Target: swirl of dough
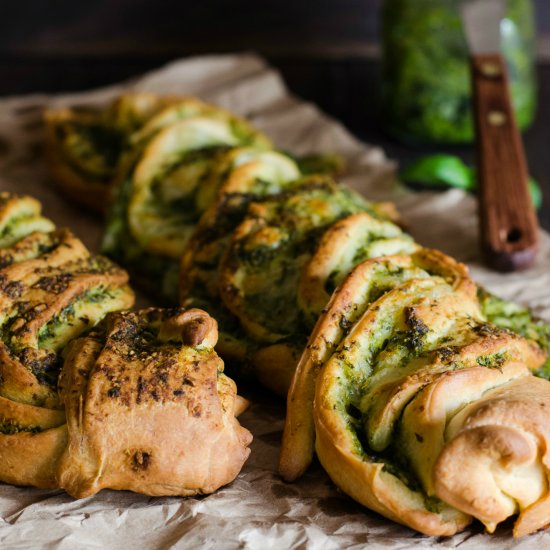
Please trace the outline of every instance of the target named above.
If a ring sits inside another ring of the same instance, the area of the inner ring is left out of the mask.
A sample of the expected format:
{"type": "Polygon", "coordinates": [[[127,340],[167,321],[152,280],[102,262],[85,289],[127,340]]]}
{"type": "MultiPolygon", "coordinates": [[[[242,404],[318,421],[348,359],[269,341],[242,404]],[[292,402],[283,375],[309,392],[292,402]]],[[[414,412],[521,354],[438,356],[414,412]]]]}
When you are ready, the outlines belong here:
{"type": "MultiPolygon", "coordinates": [[[[481,520],[490,532],[502,521],[514,514],[519,514],[514,527],[514,536],[520,537],[547,525],[550,521],[549,473],[550,469],[550,428],[548,422],[548,409],[550,405],[550,382],[531,376],[525,376],[503,384],[494,385],[484,392],[481,385],[477,384],[477,398],[465,406],[447,420],[444,437],[445,444],[433,468],[433,481],[435,492],[441,499],[481,520]]],[[[426,414],[430,417],[436,416],[442,400],[449,399],[449,394],[459,391],[471,381],[466,380],[455,382],[448,378],[431,391],[437,396],[426,414]]]]}
{"type": "Polygon", "coordinates": [[[351,272],[334,295],[319,318],[296,368],[288,394],[285,427],[279,463],[279,472],[288,481],[294,480],[303,474],[311,462],[314,453],[315,433],[313,419],[313,405],[317,376],[321,367],[371,303],[385,293],[412,279],[419,279],[437,275],[452,285],[456,292],[464,293],[469,300],[476,294],[475,286],[469,277],[466,266],[435,250],[421,248],[409,256],[394,256],[382,257],[364,262],[351,272]]]}
{"type": "Polygon", "coordinates": [[[542,527],[548,474],[541,456],[544,428],[541,415],[550,383],[530,375],[546,357],[537,344],[487,322],[480,309],[475,287],[463,266],[437,252],[421,250],[410,256],[384,257],[361,263],[336,291],[310,339],[309,346],[300,363],[290,395],[280,471],[289,480],[301,475],[311,459],[313,440],[320,462],[341,489],[369,508],[429,535],[448,535],[463,529],[475,516],[490,528],[520,510],[516,535],[542,527]],[[539,418],[536,430],[531,427],[522,441],[516,432],[522,422],[520,412],[515,423],[503,421],[501,432],[494,427],[495,419],[508,407],[512,416],[524,406],[524,418],[539,418]],[[475,488],[463,474],[467,470],[479,480],[475,488]],[[533,479],[530,488],[522,489],[520,479],[533,479]],[[538,403],[520,388],[532,387],[538,403]],[[494,479],[481,484],[482,477],[488,478],[491,470],[494,479]]]}
{"type": "Polygon", "coordinates": [[[364,212],[346,217],[329,228],[322,237],[315,252],[302,271],[299,285],[298,296],[299,305],[309,324],[313,326],[327,304],[334,290],[354,267],[365,260],[378,257],[410,254],[421,248],[413,240],[411,236],[403,232],[397,224],[376,218],[364,212]]]}
{"type": "Polygon", "coordinates": [[[57,486],[55,479],[55,466],[68,439],[64,412],[56,389],[65,348],[71,340],[91,330],[107,313],[132,306],[134,297],[125,272],[101,256],[92,256],[79,239],[66,229],[56,230],[52,222],[42,217],[40,203],[32,198],[2,193],[0,197],[0,457],[0,479],[7,482],[48,488],[57,486]]]}

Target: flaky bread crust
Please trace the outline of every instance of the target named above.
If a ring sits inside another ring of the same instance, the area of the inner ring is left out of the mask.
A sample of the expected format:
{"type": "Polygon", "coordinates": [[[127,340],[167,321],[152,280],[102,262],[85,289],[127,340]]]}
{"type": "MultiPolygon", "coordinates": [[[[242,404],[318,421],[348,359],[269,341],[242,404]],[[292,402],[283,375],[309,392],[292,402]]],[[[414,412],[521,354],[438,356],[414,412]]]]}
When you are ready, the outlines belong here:
{"type": "Polygon", "coordinates": [[[235,479],[249,453],[250,433],[239,425],[235,416],[242,408],[242,402],[236,399],[235,384],[222,373],[223,364],[212,349],[217,337],[216,322],[201,310],[166,312],[150,309],[135,313],[110,315],[105,343],[93,338],[83,338],[71,346],[60,380],[62,400],[66,408],[70,442],[59,463],[58,476],[60,486],[78,499],[94,494],[103,488],[126,489],[154,496],[209,493],[235,479]]]}
{"type": "Polygon", "coordinates": [[[320,369],[348,331],[365,311],[371,301],[369,295],[375,285],[388,290],[410,279],[428,277],[430,273],[437,274],[450,283],[457,292],[462,293],[470,299],[475,296],[476,288],[469,276],[467,267],[439,251],[428,249],[421,249],[411,256],[392,256],[370,260],[362,263],[353,270],[334,294],[317,322],[293,375],[287,399],[287,412],[278,469],[282,477],[288,481],[293,481],[303,474],[311,462],[314,453],[315,431],[313,419],[313,405],[317,376],[320,369]]]}
{"type": "MultiPolygon", "coordinates": [[[[58,399],[56,389],[43,383],[32,369],[38,370],[43,362],[51,361],[51,353],[38,345],[41,328],[87,293],[97,288],[121,290],[118,299],[110,299],[110,309],[121,309],[132,306],[134,293],[126,285],[128,278],[127,273],[107,260],[99,257],[92,257],[81,242],[69,230],[59,230],[49,234],[35,232],[25,237],[12,247],[3,249],[0,253],[4,265],[0,269],[0,319],[7,324],[15,311],[20,312],[10,325],[10,346],[4,341],[0,342],[0,395],[18,401],[39,406],[58,407],[58,399]],[[22,351],[18,354],[14,354],[10,347],[22,351]],[[47,252],[39,253],[41,245],[47,252]]],[[[66,330],[79,330],[76,325],[66,330]]]]}
{"type": "MultiPolygon", "coordinates": [[[[536,343],[485,322],[473,286],[462,278],[467,275],[458,264],[453,276],[449,277],[448,265],[437,274],[421,270],[408,258],[398,257],[391,271],[386,264],[386,276],[393,273],[394,280],[381,276],[385,258],[364,263],[364,269],[378,267],[378,277],[370,281],[382,295],[373,302],[366,285],[355,288],[356,308],[336,310],[331,331],[326,332],[315,387],[313,416],[316,441],[315,446],[319,460],[336,484],[358,501],[392,519],[430,535],[450,535],[464,528],[473,516],[482,520],[489,530],[520,509],[518,535],[543,527],[549,477],[544,455],[547,446],[531,423],[523,440],[518,433],[522,415],[512,402],[516,399],[533,409],[522,409],[527,420],[543,409],[533,395],[546,396],[550,384],[530,374],[545,358],[536,343]],[[495,426],[500,408],[509,415],[500,430],[495,426]],[[445,464],[451,475],[438,475],[437,465],[445,464]],[[535,388],[532,395],[518,388],[522,383],[535,388]],[[448,494],[440,489],[441,479],[447,481],[448,494]],[[465,435],[454,434],[466,422],[465,435]],[[474,426],[472,417],[487,421],[474,426]],[[528,479],[527,488],[519,482],[528,479]]],[[[298,451],[308,451],[311,440],[303,437],[307,424],[297,424],[298,451]]],[[[425,253],[419,260],[432,269],[439,263],[425,253]]],[[[282,465],[292,474],[303,462],[295,461],[282,465]]],[[[353,276],[353,272],[333,297],[327,312],[353,276]]],[[[311,362],[310,379],[316,365],[311,362]]],[[[542,413],[540,425],[545,429],[542,413]]]]}
{"type": "Polygon", "coordinates": [[[304,267],[301,274],[298,292],[298,299],[301,309],[314,323],[328,303],[333,291],[356,265],[362,261],[376,257],[409,254],[421,248],[393,222],[377,219],[366,213],[357,213],[337,222],[324,233],[314,254],[304,267]]]}
{"type": "MultiPolygon", "coordinates": [[[[514,527],[514,536],[520,537],[544,527],[550,523],[550,498],[548,491],[550,464],[550,426],[548,422],[548,411],[550,407],[550,382],[530,376],[526,376],[484,392],[482,398],[468,405],[452,418],[446,429],[447,442],[437,460],[433,473],[433,479],[437,495],[454,506],[476,516],[485,524],[489,531],[493,531],[497,524],[519,510],[519,515],[514,527]]],[[[448,399],[457,389],[451,380],[443,380],[433,391],[433,408],[426,414],[432,414],[438,407],[437,401],[448,399]]]]}
{"type": "Polygon", "coordinates": [[[8,435],[0,433],[0,479],[4,482],[16,485],[31,486],[47,489],[58,488],[57,475],[57,468],[59,460],[67,445],[67,426],[64,424],[58,427],[49,429],[38,433],[24,432],[8,435]]]}

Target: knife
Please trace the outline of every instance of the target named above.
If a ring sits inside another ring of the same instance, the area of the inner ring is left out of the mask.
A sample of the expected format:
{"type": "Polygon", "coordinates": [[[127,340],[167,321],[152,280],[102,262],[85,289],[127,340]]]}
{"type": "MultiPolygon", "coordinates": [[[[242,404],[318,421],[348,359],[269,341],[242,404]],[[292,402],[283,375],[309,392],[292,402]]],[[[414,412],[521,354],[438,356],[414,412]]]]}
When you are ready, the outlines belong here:
{"type": "Polygon", "coordinates": [[[528,171],[521,137],[516,123],[509,92],[506,64],[500,50],[500,23],[505,14],[505,0],[462,0],[460,4],[464,29],[470,52],[473,110],[475,126],[480,227],[481,244],[487,263],[494,269],[505,272],[528,268],[534,263],[538,248],[538,226],[536,214],[528,192],[528,171]]]}

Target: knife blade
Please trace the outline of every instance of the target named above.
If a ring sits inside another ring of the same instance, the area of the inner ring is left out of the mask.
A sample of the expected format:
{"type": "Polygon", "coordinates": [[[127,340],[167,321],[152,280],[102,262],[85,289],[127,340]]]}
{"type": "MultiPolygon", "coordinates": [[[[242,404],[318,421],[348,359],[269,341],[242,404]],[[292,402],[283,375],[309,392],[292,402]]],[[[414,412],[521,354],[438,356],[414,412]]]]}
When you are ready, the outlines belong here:
{"type": "Polygon", "coordinates": [[[505,15],[505,6],[503,0],[464,0],[460,3],[461,7],[463,26],[470,52],[473,53],[500,53],[501,49],[501,44],[500,23],[503,19],[505,15]]]}
{"type": "Polygon", "coordinates": [[[528,268],[535,262],[538,246],[538,225],[535,211],[528,192],[528,170],[521,137],[515,119],[509,91],[506,64],[501,52],[500,24],[505,15],[505,0],[463,0],[460,4],[464,30],[470,52],[473,109],[476,139],[476,155],[481,245],[487,262],[491,267],[500,271],[513,271],[528,268]]]}

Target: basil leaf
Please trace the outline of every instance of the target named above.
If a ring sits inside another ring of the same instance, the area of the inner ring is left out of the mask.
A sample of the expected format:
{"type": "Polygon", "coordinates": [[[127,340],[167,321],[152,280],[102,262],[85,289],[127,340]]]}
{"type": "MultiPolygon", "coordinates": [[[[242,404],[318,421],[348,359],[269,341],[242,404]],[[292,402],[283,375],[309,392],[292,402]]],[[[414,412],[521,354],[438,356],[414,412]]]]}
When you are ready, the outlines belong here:
{"type": "MultiPolygon", "coordinates": [[[[475,170],[466,165],[459,157],[446,154],[438,154],[419,158],[400,173],[400,178],[406,185],[434,190],[444,190],[451,187],[458,188],[471,192],[475,192],[477,185],[475,174],[475,170]]],[[[531,176],[528,185],[530,195],[536,210],[542,206],[542,192],[540,186],[531,176]]]]}

